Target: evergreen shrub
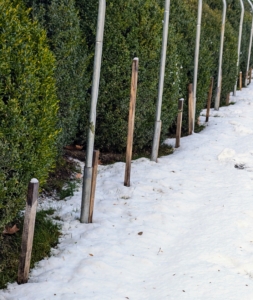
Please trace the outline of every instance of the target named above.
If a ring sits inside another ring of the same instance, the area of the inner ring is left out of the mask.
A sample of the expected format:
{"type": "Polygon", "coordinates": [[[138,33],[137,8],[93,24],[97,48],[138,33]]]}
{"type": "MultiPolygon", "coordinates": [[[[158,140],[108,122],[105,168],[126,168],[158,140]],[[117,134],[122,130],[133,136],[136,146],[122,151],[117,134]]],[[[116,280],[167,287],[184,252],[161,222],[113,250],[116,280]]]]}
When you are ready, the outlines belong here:
{"type": "MultiPolygon", "coordinates": [[[[252,16],[250,13],[250,7],[247,0],[243,1],[245,9],[242,32],[241,49],[239,60],[239,66],[237,71],[236,65],[238,57],[238,52],[237,54],[238,46],[238,41],[239,31],[241,12],[241,6],[239,1],[233,0],[227,0],[227,20],[233,29],[234,35],[234,47],[227,50],[230,52],[233,50],[236,51],[236,57],[233,58],[233,63],[235,66],[234,81],[233,86],[234,86],[239,76],[239,72],[242,71],[243,77],[243,85],[244,83],[248,54],[250,33],[251,31],[252,16]]],[[[226,39],[224,47],[227,47],[226,43],[226,39]]],[[[212,0],[216,2],[219,0],[212,0]]],[[[231,91],[234,89],[232,87],[231,91]]]]}
{"type": "Polygon", "coordinates": [[[57,137],[56,121],[58,102],[55,91],[54,68],[55,60],[46,43],[46,35],[36,22],[31,22],[28,16],[29,12],[25,10],[20,1],[0,0],[0,126],[0,230],[15,217],[18,211],[23,208],[25,204],[28,182],[35,176],[43,186],[49,172],[54,167],[56,151],[55,141],[57,137]]]}
{"type": "MultiPolygon", "coordinates": [[[[128,116],[130,92],[131,66],[133,57],[139,57],[139,73],[137,97],[134,142],[135,150],[142,150],[147,147],[151,148],[156,107],[160,61],[160,55],[162,43],[162,33],[163,9],[155,0],[128,1],[120,0],[107,0],[103,53],[97,111],[96,136],[95,144],[99,149],[120,152],[124,151],[126,146],[128,116]]],[[[162,115],[163,128],[162,137],[168,132],[169,127],[173,124],[177,110],[177,102],[180,95],[179,75],[180,63],[178,56],[177,41],[178,37],[171,25],[169,48],[165,82],[165,88],[163,100],[162,115]]],[[[98,1],[85,0],[77,0],[77,4],[80,11],[82,31],[84,31],[90,52],[94,53],[95,38],[98,6],[98,1]]],[[[93,59],[90,66],[91,73],[93,65],[93,59]]],[[[84,135],[81,142],[86,143],[84,135]]]]}
{"type": "Polygon", "coordinates": [[[245,80],[247,65],[248,55],[249,49],[250,33],[251,35],[252,20],[251,7],[248,2],[247,0],[243,2],[245,3],[244,4],[245,10],[243,28],[242,35],[240,63],[239,73],[240,71],[242,72],[243,82],[243,86],[245,86],[245,80]]]}
{"type": "MultiPolygon", "coordinates": [[[[220,43],[220,38],[222,14],[222,6],[216,5],[219,2],[215,0],[203,4],[202,20],[199,57],[198,72],[197,100],[196,107],[196,119],[200,112],[206,105],[210,81],[210,77],[214,77],[214,81],[213,100],[214,100],[217,83],[218,67],[220,43]],[[209,7],[207,3],[211,5],[209,7]]],[[[182,65],[181,72],[181,83],[182,97],[188,99],[188,87],[189,83],[193,83],[194,67],[194,60],[196,33],[198,0],[184,0],[176,3],[171,2],[171,22],[175,27],[177,32],[181,37],[180,47],[178,45],[179,53],[179,59],[182,65]]],[[[236,53],[234,31],[228,21],[226,25],[223,63],[222,68],[223,72],[222,93],[222,100],[225,99],[226,94],[231,91],[235,81],[236,67],[236,53]]],[[[184,110],[183,130],[187,133],[188,125],[188,101],[186,100],[184,110]]]]}
{"type": "MultiPolygon", "coordinates": [[[[239,29],[241,13],[241,6],[239,1],[233,0],[227,0],[227,14],[225,30],[225,38],[223,60],[222,75],[223,73],[221,101],[222,100],[221,104],[225,104],[225,100],[227,93],[233,91],[235,83],[238,78],[240,70],[242,71],[243,77],[243,84],[244,86],[246,72],[247,58],[248,60],[249,41],[250,37],[252,20],[251,9],[249,4],[247,0],[243,1],[245,9],[243,24],[240,59],[240,65],[237,71],[236,65],[238,57],[237,51],[238,47],[238,43],[239,29]]],[[[217,0],[207,0],[208,5],[214,10],[221,15],[223,6],[221,1],[217,0]]],[[[251,59],[251,65],[253,60],[252,57],[253,52],[252,50],[251,59]]]]}
{"type": "MultiPolygon", "coordinates": [[[[131,1],[125,2],[110,0],[107,3],[104,45],[97,115],[96,148],[123,151],[126,144],[126,140],[131,60],[134,56],[138,56],[140,60],[140,67],[136,114],[135,137],[134,143],[135,149],[139,150],[151,146],[156,103],[162,32],[162,24],[164,0],[155,1],[131,1]]],[[[185,99],[184,110],[183,130],[187,133],[188,125],[188,85],[193,82],[198,0],[183,0],[181,1],[171,1],[168,47],[162,113],[162,141],[168,131],[173,132],[177,113],[177,100],[182,97],[185,99]]],[[[220,42],[222,14],[222,2],[217,0],[207,0],[203,5],[198,74],[196,113],[196,119],[201,110],[206,107],[210,78],[214,76],[214,83],[212,105],[214,105],[217,85],[220,42]]],[[[223,56],[222,73],[221,105],[225,103],[226,96],[233,88],[237,75],[236,65],[237,57],[237,45],[240,15],[240,5],[238,1],[228,0],[228,8],[225,32],[225,39],[223,56]]],[[[77,0],[77,5],[80,11],[82,29],[87,38],[89,51],[94,52],[98,2],[77,0]]],[[[245,70],[249,37],[249,12],[246,4],[246,9],[243,28],[242,53],[240,59],[240,69],[245,70]]],[[[92,70],[92,63],[89,69],[92,70]]]]}
{"type": "Polygon", "coordinates": [[[58,141],[58,149],[61,150],[64,146],[73,142],[77,134],[80,117],[87,123],[87,110],[86,98],[89,76],[85,73],[89,59],[87,55],[86,42],[82,34],[80,27],[80,21],[78,11],[75,6],[75,0],[48,0],[44,1],[36,0],[25,0],[26,6],[32,8],[31,14],[33,18],[38,20],[40,24],[46,31],[49,45],[55,56],[56,60],[56,69],[55,76],[60,109],[58,113],[58,126],[61,130],[58,141]]]}
{"type": "MultiPolygon", "coordinates": [[[[131,69],[131,58],[138,56],[140,60],[140,66],[136,114],[135,136],[134,145],[139,150],[151,146],[156,105],[161,44],[163,11],[164,1],[145,1],[145,4],[138,2],[116,3],[112,0],[107,2],[104,44],[100,86],[97,115],[96,143],[98,148],[113,149],[120,151],[124,150],[126,143],[127,121],[128,112],[130,73],[131,69]]],[[[168,132],[169,128],[173,129],[177,115],[177,100],[181,97],[185,98],[183,130],[187,132],[188,124],[188,85],[193,82],[198,0],[184,0],[179,2],[171,2],[167,60],[161,120],[163,121],[161,142],[168,132]]],[[[217,82],[222,12],[222,6],[216,5],[217,0],[211,7],[204,3],[203,7],[197,91],[196,118],[206,105],[210,81],[210,77],[214,77],[213,101],[214,101],[217,82]]],[[[225,101],[226,94],[233,89],[236,75],[236,44],[235,31],[227,20],[225,35],[223,66],[223,76],[221,101],[225,101]]],[[[98,2],[77,0],[82,22],[82,28],[87,37],[89,51],[94,51],[96,27],[96,15],[98,2]]]]}

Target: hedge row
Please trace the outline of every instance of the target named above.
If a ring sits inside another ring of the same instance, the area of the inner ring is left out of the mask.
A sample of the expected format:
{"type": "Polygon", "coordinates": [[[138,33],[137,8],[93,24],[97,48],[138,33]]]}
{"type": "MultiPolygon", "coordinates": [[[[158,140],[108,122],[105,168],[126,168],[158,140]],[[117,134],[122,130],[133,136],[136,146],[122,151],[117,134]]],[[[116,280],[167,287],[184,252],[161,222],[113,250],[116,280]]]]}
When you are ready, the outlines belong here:
{"type": "Polygon", "coordinates": [[[56,125],[56,120],[58,105],[55,86],[54,71],[55,60],[47,45],[45,32],[39,28],[38,24],[30,21],[28,16],[29,12],[24,9],[19,0],[0,0],[0,120],[0,232],[5,225],[14,218],[19,210],[24,208],[28,183],[33,177],[37,177],[42,185],[45,181],[49,171],[53,168],[56,155],[56,140],[58,132],[56,125]]]}
{"type": "MultiPolygon", "coordinates": [[[[100,87],[97,112],[96,147],[104,150],[124,152],[126,141],[127,123],[131,66],[131,59],[137,55],[140,60],[140,66],[137,101],[134,146],[136,151],[151,148],[157,95],[164,0],[134,1],[108,0],[107,4],[103,56],[100,87]]],[[[181,1],[171,1],[168,51],[162,111],[162,120],[163,124],[161,141],[174,127],[177,111],[177,100],[181,97],[185,98],[185,108],[183,130],[187,131],[187,112],[188,84],[193,82],[197,10],[198,0],[183,0],[181,1]]],[[[222,13],[222,3],[218,0],[204,1],[203,8],[197,95],[196,118],[206,104],[210,77],[214,77],[214,96],[217,81],[222,13]]],[[[238,1],[228,0],[228,11],[226,24],[224,52],[222,72],[223,76],[221,99],[221,104],[224,104],[227,93],[233,90],[236,79],[236,69],[240,8],[238,1]]],[[[80,14],[82,30],[86,36],[87,45],[90,52],[94,52],[96,21],[98,1],[76,0],[76,4],[80,14]]],[[[243,29],[242,52],[240,59],[240,69],[245,71],[251,23],[251,16],[245,0],[246,9],[243,29]]],[[[86,132],[84,129],[78,137],[84,145],[86,141],[86,132]]]]}
{"type": "MultiPolygon", "coordinates": [[[[162,27],[164,0],[141,0],[137,1],[107,0],[106,17],[100,87],[97,111],[96,147],[103,151],[110,151],[121,152],[125,150],[128,115],[131,68],[131,61],[136,55],[140,60],[134,144],[135,151],[140,151],[151,148],[155,116],[162,37],[162,27]]],[[[60,105],[58,125],[62,130],[58,144],[59,150],[67,143],[75,142],[86,145],[87,121],[90,97],[98,5],[98,0],[47,0],[42,2],[38,0],[24,0],[27,6],[33,8],[32,14],[46,30],[50,46],[56,57],[57,63],[56,81],[57,85],[57,94],[60,101],[60,105]]],[[[163,124],[161,142],[169,132],[174,130],[177,111],[177,100],[181,97],[188,99],[188,84],[193,82],[196,25],[198,0],[183,0],[181,1],[171,1],[170,16],[169,38],[162,112],[162,120],[163,124]]],[[[217,81],[220,41],[220,33],[222,14],[222,4],[220,0],[206,0],[203,5],[196,114],[196,118],[206,104],[210,77],[214,77],[213,103],[217,81]]],[[[240,5],[237,0],[228,0],[228,6],[226,26],[222,78],[221,104],[224,103],[227,93],[232,90],[236,80],[237,42],[239,29],[240,5]]],[[[245,76],[246,63],[251,22],[248,1],[244,0],[246,11],[244,21],[240,68],[245,76]]],[[[185,100],[183,130],[187,132],[188,104],[185,100]]]]}
{"type": "MultiPolygon", "coordinates": [[[[138,96],[136,111],[135,139],[134,144],[136,149],[142,149],[151,144],[153,133],[154,119],[155,113],[161,42],[163,11],[155,0],[143,0],[139,1],[131,0],[127,1],[121,0],[109,0],[107,4],[105,29],[99,98],[97,110],[96,146],[103,150],[116,151],[124,151],[126,144],[126,137],[128,117],[130,88],[131,62],[134,57],[140,57],[139,67],[138,96]]],[[[166,116],[163,121],[164,127],[163,135],[172,123],[177,109],[177,100],[180,95],[179,90],[179,80],[178,75],[180,67],[180,63],[177,57],[177,36],[174,34],[171,38],[173,42],[169,44],[168,54],[173,57],[173,61],[167,61],[167,70],[165,94],[163,105],[163,111],[166,116]]],[[[80,12],[82,29],[86,34],[89,51],[94,52],[96,25],[97,1],[90,1],[76,0],[80,12]]],[[[79,137],[85,144],[85,135],[79,137]]]]}
{"type": "MultiPolygon", "coordinates": [[[[219,59],[220,39],[222,12],[218,9],[213,10],[204,2],[203,7],[201,33],[199,61],[197,94],[196,119],[202,109],[206,107],[208,89],[209,91],[210,78],[214,76],[214,81],[213,102],[217,85],[218,63],[219,59]]],[[[188,99],[188,92],[187,88],[188,84],[193,82],[194,64],[194,59],[196,32],[197,0],[189,1],[184,0],[179,3],[172,4],[171,13],[171,22],[175,24],[177,31],[181,36],[181,48],[180,55],[183,66],[181,73],[183,86],[182,87],[182,97],[188,99]]],[[[226,25],[222,72],[223,74],[221,102],[224,101],[227,93],[232,90],[235,83],[237,52],[235,35],[231,25],[227,19],[226,25]]],[[[186,133],[188,123],[188,101],[186,101],[183,128],[186,133]]]]}
{"type": "Polygon", "coordinates": [[[39,21],[40,25],[46,30],[50,49],[54,53],[56,60],[56,66],[55,77],[57,89],[57,96],[59,100],[58,125],[61,131],[58,137],[57,145],[59,152],[65,146],[73,142],[76,136],[81,118],[86,123],[88,107],[86,105],[86,100],[88,85],[89,73],[86,69],[88,64],[89,59],[87,52],[85,38],[81,31],[79,18],[77,9],[76,9],[74,0],[46,0],[42,2],[41,0],[23,0],[27,7],[32,7],[31,14],[32,18],[39,21]]]}

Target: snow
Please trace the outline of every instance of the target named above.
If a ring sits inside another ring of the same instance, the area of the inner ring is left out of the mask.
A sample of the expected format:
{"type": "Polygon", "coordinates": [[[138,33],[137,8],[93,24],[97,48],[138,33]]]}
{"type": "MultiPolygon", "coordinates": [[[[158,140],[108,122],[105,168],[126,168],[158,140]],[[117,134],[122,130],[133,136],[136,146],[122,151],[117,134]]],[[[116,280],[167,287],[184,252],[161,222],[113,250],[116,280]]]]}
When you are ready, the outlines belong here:
{"type": "Polygon", "coordinates": [[[30,182],[33,183],[38,183],[39,182],[38,179],[34,178],[32,178],[30,182]]]}
{"type": "MultiPolygon", "coordinates": [[[[59,246],[52,250],[52,256],[41,261],[31,272],[29,282],[23,285],[9,284],[7,290],[0,290],[0,300],[86,299],[99,300],[115,299],[176,300],[253,300],[253,295],[253,84],[230,99],[236,104],[225,107],[221,107],[219,111],[211,110],[209,122],[202,132],[181,139],[181,147],[175,150],[174,154],[159,158],[157,164],[144,157],[132,162],[131,187],[123,186],[125,163],[117,163],[107,166],[99,166],[93,224],[80,224],[81,187],[71,199],[60,201],[47,200],[40,204],[41,208],[53,207],[63,220],[62,235],[59,246]]],[[[176,140],[170,139],[164,142],[174,145],[176,140]]],[[[200,117],[203,124],[205,119],[203,110],[200,117]]]]}

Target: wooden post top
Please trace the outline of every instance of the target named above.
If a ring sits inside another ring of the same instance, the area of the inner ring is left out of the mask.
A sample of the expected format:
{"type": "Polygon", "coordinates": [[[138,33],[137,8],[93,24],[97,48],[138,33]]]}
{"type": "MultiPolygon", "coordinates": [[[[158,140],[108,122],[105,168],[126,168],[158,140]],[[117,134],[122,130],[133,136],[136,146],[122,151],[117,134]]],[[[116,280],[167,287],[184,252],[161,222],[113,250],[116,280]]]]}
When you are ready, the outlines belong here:
{"type": "Polygon", "coordinates": [[[27,198],[27,203],[30,207],[31,206],[33,205],[36,200],[37,202],[38,196],[38,189],[39,181],[35,178],[33,178],[29,183],[28,187],[27,198]]]}
{"type": "Polygon", "coordinates": [[[182,110],[183,106],[184,98],[182,98],[178,100],[178,108],[179,112],[182,110]]]}

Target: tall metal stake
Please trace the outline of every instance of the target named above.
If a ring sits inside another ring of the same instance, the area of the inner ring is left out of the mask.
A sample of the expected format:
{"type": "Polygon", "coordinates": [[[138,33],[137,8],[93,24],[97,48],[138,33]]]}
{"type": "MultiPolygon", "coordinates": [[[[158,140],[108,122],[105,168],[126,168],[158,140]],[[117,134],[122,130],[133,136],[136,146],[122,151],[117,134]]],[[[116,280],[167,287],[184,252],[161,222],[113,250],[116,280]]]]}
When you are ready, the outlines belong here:
{"type": "Polygon", "coordinates": [[[194,71],[193,90],[193,96],[194,100],[193,107],[193,131],[194,133],[195,124],[196,106],[196,98],[197,86],[198,68],[199,55],[200,41],[201,26],[202,12],[202,0],[198,0],[198,15],[197,22],[196,41],[195,50],[194,67],[194,71]]]}
{"type": "Polygon", "coordinates": [[[220,102],[221,87],[222,75],[222,63],[223,57],[224,39],[225,27],[226,17],[226,13],[227,5],[226,0],[223,0],[223,13],[222,17],[221,36],[220,44],[219,63],[218,75],[217,84],[217,88],[215,98],[215,110],[219,110],[220,102]]]}
{"type": "MultiPolygon", "coordinates": [[[[249,0],[248,0],[248,4],[249,3],[251,7],[252,19],[252,24],[250,36],[249,48],[248,55],[247,66],[245,76],[246,74],[245,79],[245,87],[247,87],[247,81],[249,74],[248,76],[249,72],[249,68],[251,55],[252,45],[253,28],[253,5],[251,1],[249,0]]],[[[250,75],[251,77],[251,74],[250,75]]]]}
{"type": "Polygon", "coordinates": [[[170,0],[165,0],[164,22],[163,25],[163,38],[161,56],[159,81],[158,94],[155,123],[154,130],[153,143],[152,148],[151,161],[157,161],[159,145],[160,141],[161,125],[161,119],[160,121],[161,115],[162,99],[163,93],[164,79],[166,60],[167,44],[168,36],[170,5],[170,0]]]}
{"type": "Polygon", "coordinates": [[[95,132],[96,118],[96,110],[98,95],[100,76],[101,63],[103,42],[104,28],[105,16],[106,4],[106,0],[99,0],[99,7],[97,25],[96,42],[94,62],[93,77],[92,91],[91,98],[91,104],[89,120],[89,125],[87,141],[86,156],[86,161],[84,169],[83,182],[82,200],[81,209],[81,214],[80,219],[81,223],[88,223],[89,216],[89,212],[91,189],[91,184],[92,172],[93,170],[92,165],[94,145],[95,132]]]}
{"type": "Polygon", "coordinates": [[[241,47],[242,31],[243,26],[244,12],[244,7],[243,0],[240,0],[241,7],[241,11],[240,24],[239,28],[238,45],[238,55],[236,69],[236,82],[234,88],[233,95],[236,96],[237,84],[239,68],[240,57],[241,47]]]}

